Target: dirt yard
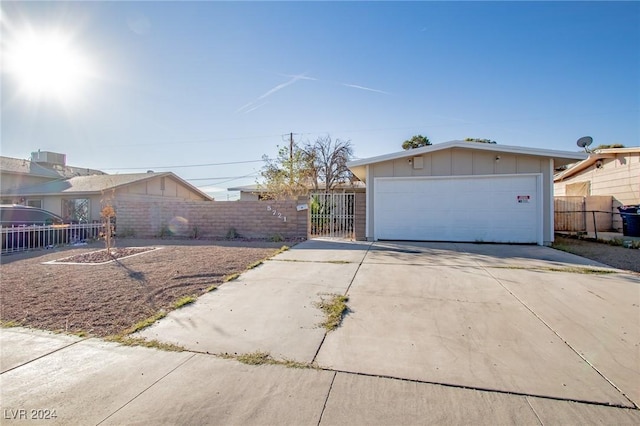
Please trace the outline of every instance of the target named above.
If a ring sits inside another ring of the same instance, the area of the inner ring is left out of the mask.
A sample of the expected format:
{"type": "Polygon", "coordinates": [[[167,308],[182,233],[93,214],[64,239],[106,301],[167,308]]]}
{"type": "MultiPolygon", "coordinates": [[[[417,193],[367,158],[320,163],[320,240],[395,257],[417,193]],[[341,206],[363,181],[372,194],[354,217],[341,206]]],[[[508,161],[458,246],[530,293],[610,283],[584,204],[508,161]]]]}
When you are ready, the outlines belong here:
{"type": "Polygon", "coordinates": [[[640,273],[640,250],[626,248],[619,246],[614,246],[607,244],[571,238],[556,237],[554,247],[582,256],[616,268],[640,273]]]}
{"type": "Polygon", "coordinates": [[[124,247],[162,247],[158,250],[149,251],[104,265],[78,264],[42,264],[47,262],[87,253],[105,248],[103,243],[95,243],[88,246],[39,251],[2,256],[0,268],[1,285],[0,318],[3,324],[17,324],[43,329],[101,336],[118,334],[140,321],[170,307],[181,297],[192,295],[199,296],[213,285],[221,285],[225,276],[241,272],[251,264],[273,255],[284,243],[220,241],[122,240],[117,245],[124,247]]]}

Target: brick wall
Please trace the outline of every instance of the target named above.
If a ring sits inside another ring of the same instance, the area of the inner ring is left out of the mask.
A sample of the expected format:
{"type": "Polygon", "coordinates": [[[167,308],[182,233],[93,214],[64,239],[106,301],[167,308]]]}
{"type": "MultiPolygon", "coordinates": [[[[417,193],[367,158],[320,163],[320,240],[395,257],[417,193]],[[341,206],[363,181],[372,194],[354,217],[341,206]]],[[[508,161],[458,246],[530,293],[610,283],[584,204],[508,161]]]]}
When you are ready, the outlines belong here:
{"type": "Polygon", "coordinates": [[[192,237],[197,230],[198,237],[225,237],[232,227],[240,236],[252,238],[268,238],[278,235],[288,238],[307,237],[307,224],[308,210],[297,211],[297,205],[308,202],[305,198],[294,201],[239,201],[233,202],[175,201],[150,197],[136,197],[120,196],[115,201],[118,234],[125,235],[131,233],[138,237],[154,237],[164,235],[192,237]]]}

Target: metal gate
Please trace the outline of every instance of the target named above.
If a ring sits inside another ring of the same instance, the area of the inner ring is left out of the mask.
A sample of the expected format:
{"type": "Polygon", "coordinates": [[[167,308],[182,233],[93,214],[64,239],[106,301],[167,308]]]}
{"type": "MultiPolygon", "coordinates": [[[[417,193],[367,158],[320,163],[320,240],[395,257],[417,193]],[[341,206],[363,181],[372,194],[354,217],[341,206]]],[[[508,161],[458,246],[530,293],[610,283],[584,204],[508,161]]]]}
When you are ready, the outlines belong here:
{"type": "Polygon", "coordinates": [[[310,194],[310,237],[330,237],[354,239],[354,225],[355,193],[330,193],[314,193],[310,194]]]}

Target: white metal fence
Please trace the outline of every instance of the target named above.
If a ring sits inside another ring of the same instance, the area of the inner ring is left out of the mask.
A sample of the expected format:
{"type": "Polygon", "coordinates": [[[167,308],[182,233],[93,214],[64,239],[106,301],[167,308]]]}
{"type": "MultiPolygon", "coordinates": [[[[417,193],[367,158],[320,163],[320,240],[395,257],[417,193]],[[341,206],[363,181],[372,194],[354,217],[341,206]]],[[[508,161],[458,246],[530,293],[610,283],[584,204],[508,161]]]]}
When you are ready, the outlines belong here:
{"type": "Polygon", "coordinates": [[[312,193],[310,196],[310,237],[321,237],[354,238],[354,225],[355,193],[332,193],[312,193]]]}
{"type": "Polygon", "coordinates": [[[34,226],[0,227],[1,247],[2,254],[4,254],[42,248],[47,248],[76,243],[97,238],[103,235],[104,231],[104,224],[100,223],[93,223],[89,224],[72,224],[58,225],[34,226]]]}

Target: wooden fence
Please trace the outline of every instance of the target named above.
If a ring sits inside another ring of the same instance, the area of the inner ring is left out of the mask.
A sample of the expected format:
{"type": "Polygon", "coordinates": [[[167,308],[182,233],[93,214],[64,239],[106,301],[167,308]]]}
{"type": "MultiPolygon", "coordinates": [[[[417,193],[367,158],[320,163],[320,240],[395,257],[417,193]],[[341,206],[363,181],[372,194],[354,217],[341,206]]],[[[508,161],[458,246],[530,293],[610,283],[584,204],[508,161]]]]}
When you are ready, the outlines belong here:
{"type": "Polygon", "coordinates": [[[612,197],[608,196],[558,196],[554,198],[554,228],[556,232],[587,232],[608,231],[612,230],[613,220],[613,216],[618,214],[613,212],[612,207],[612,197]]]}

